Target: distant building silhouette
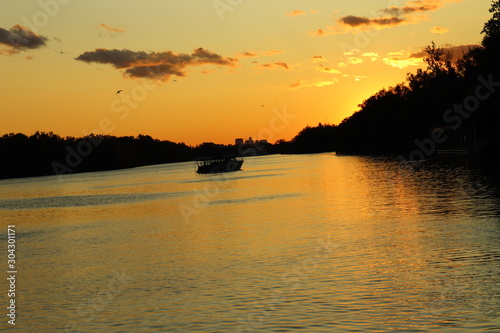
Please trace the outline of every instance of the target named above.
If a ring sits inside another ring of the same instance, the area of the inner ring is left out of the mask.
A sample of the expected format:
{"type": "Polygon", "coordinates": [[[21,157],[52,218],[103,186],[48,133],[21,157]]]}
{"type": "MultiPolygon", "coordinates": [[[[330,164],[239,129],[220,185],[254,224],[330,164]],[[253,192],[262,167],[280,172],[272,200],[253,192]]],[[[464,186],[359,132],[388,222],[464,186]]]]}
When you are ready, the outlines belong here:
{"type": "Polygon", "coordinates": [[[254,146],[252,145],[257,145],[262,144],[260,145],[268,144],[268,143],[267,139],[257,140],[253,140],[252,137],[249,137],[248,140],[243,141],[245,140],[243,138],[239,138],[235,139],[235,144],[236,146],[241,145],[249,145],[254,146]]]}

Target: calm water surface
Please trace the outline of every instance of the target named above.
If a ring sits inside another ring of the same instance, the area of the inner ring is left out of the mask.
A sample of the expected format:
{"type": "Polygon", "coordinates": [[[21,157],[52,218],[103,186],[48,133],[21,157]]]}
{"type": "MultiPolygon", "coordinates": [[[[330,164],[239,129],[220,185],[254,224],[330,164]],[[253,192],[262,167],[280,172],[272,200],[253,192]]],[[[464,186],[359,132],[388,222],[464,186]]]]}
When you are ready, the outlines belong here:
{"type": "MultiPolygon", "coordinates": [[[[390,332],[455,332],[500,331],[500,204],[498,188],[476,170],[432,164],[403,169],[397,161],[380,158],[342,157],[331,154],[296,156],[268,156],[247,158],[240,172],[215,175],[196,175],[192,163],[171,164],[116,171],[0,181],[0,220],[2,224],[2,250],[6,254],[6,225],[15,224],[17,232],[17,330],[29,332],[390,332]]],[[[6,279],[1,279],[1,290],[8,290],[6,279]]],[[[4,306],[9,301],[4,291],[4,306]]]]}

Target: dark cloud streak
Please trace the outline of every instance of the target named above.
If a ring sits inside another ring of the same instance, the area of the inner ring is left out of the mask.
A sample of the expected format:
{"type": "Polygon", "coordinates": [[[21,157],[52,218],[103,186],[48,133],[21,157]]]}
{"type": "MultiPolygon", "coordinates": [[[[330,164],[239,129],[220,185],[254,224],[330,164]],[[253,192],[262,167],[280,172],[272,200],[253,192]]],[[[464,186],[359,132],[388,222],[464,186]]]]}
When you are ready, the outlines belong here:
{"type": "MultiPolygon", "coordinates": [[[[481,45],[475,44],[455,45],[451,45],[447,44],[440,48],[444,51],[445,58],[447,54],[451,55],[453,61],[457,61],[460,59],[468,52],[472,49],[481,47],[481,45]]],[[[408,58],[423,58],[427,57],[427,53],[425,49],[423,49],[420,51],[411,53],[408,58]]]]}
{"type": "Polygon", "coordinates": [[[125,69],[124,75],[133,78],[147,78],[161,80],[168,80],[171,75],[182,77],[186,76],[184,71],[186,67],[210,64],[222,66],[235,66],[238,59],[222,56],[202,48],[194,49],[193,54],[176,54],[170,51],[156,52],[133,51],[126,49],[119,50],[115,49],[110,50],[106,49],[98,49],[80,54],[75,60],[91,63],[110,64],[117,69],[125,69]]]}
{"type": "Polygon", "coordinates": [[[381,10],[381,12],[389,15],[396,16],[400,16],[408,14],[417,13],[422,12],[433,11],[439,8],[439,4],[424,4],[426,5],[418,6],[410,6],[396,7],[392,7],[385,9],[381,10]]]}
{"type": "Polygon", "coordinates": [[[376,17],[371,17],[350,15],[344,16],[336,20],[338,24],[334,26],[330,26],[326,29],[319,29],[309,33],[314,36],[324,36],[344,33],[360,29],[380,29],[398,26],[406,24],[416,24],[429,19],[425,13],[439,10],[449,2],[460,2],[464,0],[409,0],[404,6],[392,6],[379,10],[376,17]]]}
{"type": "Polygon", "coordinates": [[[34,32],[27,28],[19,25],[16,25],[8,30],[0,27],[0,45],[7,46],[7,50],[2,53],[14,54],[30,49],[35,49],[46,46],[48,39],[47,37],[35,34],[34,32]]]}
{"type": "Polygon", "coordinates": [[[266,68],[270,68],[281,67],[288,70],[290,69],[288,64],[284,62],[276,62],[274,63],[268,63],[260,65],[257,67],[266,68]]]}
{"type": "Polygon", "coordinates": [[[373,25],[384,26],[390,26],[399,24],[405,21],[405,19],[396,16],[379,18],[370,18],[350,15],[339,19],[339,22],[352,27],[373,25]]]}

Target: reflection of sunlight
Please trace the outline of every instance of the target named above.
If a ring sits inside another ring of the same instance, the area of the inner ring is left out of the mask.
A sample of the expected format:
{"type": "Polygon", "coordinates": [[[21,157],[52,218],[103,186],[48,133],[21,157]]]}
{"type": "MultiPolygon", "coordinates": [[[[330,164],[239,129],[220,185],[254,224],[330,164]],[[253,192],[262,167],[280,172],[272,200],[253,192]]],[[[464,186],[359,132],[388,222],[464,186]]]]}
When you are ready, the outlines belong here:
{"type": "MultiPolygon", "coordinates": [[[[124,266],[128,275],[136,277],[133,286],[114,300],[118,306],[106,309],[106,317],[113,318],[117,315],[134,318],[137,300],[143,299],[145,290],[151,294],[145,311],[161,308],[170,313],[169,324],[192,322],[192,312],[200,313],[205,322],[224,321],[214,308],[232,309],[232,315],[244,317],[257,312],[258,305],[270,304],[278,295],[283,301],[274,304],[273,315],[286,322],[305,313],[314,313],[315,322],[331,322],[333,317],[340,328],[347,330],[363,327],[425,330],[449,319],[451,313],[470,308],[470,303],[481,304],[498,278],[497,223],[496,217],[477,221],[478,209],[485,209],[493,215],[497,212],[496,201],[466,171],[429,168],[401,171],[399,163],[391,159],[336,155],[332,153],[307,155],[274,155],[246,158],[244,172],[199,176],[185,164],[146,167],[127,171],[76,175],[61,183],[14,182],[0,190],[8,200],[44,196],[45,190],[58,198],[70,197],[65,206],[0,209],[0,220],[18,225],[19,237],[28,252],[23,252],[29,295],[21,299],[27,309],[38,313],[63,294],[69,299],[59,307],[62,318],[75,318],[73,299],[89,299],[97,287],[111,279],[113,270],[120,272],[124,266]],[[185,221],[180,209],[182,205],[190,206],[193,214],[185,221]],[[129,201],[109,202],[115,196],[129,201]],[[93,197],[97,200],[91,205],[82,205],[93,197]],[[85,198],[86,202],[76,203],[77,198],[85,198]]],[[[274,317],[265,317],[262,328],[275,325],[274,317]]],[[[471,312],[475,319],[484,319],[480,314],[471,312]]],[[[304,321],[304,328],[312,323],[304,321]]]]}
{"type": "Polygon", "coordinates": [[[395,208],[407,217],[410,217],[418,214],[419,210],[418,202],[416,198],[414,193],[410,193],[408,188],[404,182],[404,178],[398,174],[392,178],[392,184],[394,204],[394,208],[395,208]]]}

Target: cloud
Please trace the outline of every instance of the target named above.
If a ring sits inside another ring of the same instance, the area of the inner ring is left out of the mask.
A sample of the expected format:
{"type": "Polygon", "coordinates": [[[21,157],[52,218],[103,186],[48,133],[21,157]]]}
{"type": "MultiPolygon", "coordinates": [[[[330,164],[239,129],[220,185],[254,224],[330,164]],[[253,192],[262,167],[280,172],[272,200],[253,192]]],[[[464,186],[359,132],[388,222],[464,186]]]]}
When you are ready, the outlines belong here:
{"type": "Polygon", "coordinates": [[[379,54],[374,52],[367,52],[369,53],[364,53],[363,52],[362,57],[367,58],[372,61],[374,61],[378,60],[379,56],[379,54]]]}
{"type": "Polygon", "coordinates": [[[385,14],[396,16],[402,16],[408,14],[418,13],[438,10],[444,6],[448,2],[460,2],[464,0],[410,0],[407,5],[402,7],[394,6],[389,7],[380,11],[385,14]]]}
{"type": "Polygon", "coordinates": [[[286,12],[285,14],[289,16],[295,17],[296,16],[305,15],[306,13],[304,11],[300,10],[295,10],[291,12],[286,12]]]}
{"type": "Polygon", "coordinates": [[[115,28],[105,24],[101,24],[96,28],[102,28],[110,32],[123,33],[124,33],[124,30],[120,28],[115,28]]]}
{"type": "Polygon", "coordinates": [[[298,89],[304,86],[304,84],[308,81],[306,80],[296,80],[295,82],[289,85],[289,88],[292,89],[298,89]]]}
{"type": "Polygon", "coordinates": [[[379,10],[380,16],[371,18],[364,16],[347,15],[337,19],[337,25],[328,26],[326,29],[319,29],[308,33],[313,36],[324,36],[345,33],[358,30],[381,29],[409,24],[416,24],[429,19],[424,13],[435,11],[441,8],[448,2],[460,2],[464,0],[409,0],[405,6],[393,6],[379,10]]]}
{"type": "Polygon", "coordinates": [[[284,68],[288,70],[290,69],[288,64],[284,62],[274,62],[276,63],[271,63],[263,64],[256,67],[265,68],[273,68],[280,67],[284,68]]]}
{"type": "Polygon", "coordinates": [[[374,62],[380,59],[379,53],[373,52],[367,52],[363,53],[362,50],[354,48],[355,49],[345,50],[344,53],[344,60],[338,64],[338,68],[346,68],[350,64],[356,65],[357,64],[361,64],[370,61],[374,62]]]}
{"type": "Polygon", "coordinates": [[[405,21],[405,19],[398,17],[394,16],[390,17],[370,18],[350,15],[341,18],[337,21],[340,23],[351,27],[366,26],[391,26],[398,25],[405,21]]]}
{"type": "Polygon", "coordinates": [[[271,56],[273,55],[285,53],[285,51],[279,50],[267,50],[265,51],[243,51],[237,54],[236,56],[239,57],[254,57],[271,56]]]}
{"type": "Polygon", "coordinates": [[[341,73],[341,72],[335,69],[325,66],[321,64],[316,68],[321,72],[333,74],[336,74],[341,73]]]}
{"type": "Polygon", "coordinates": [[[320,55],[316,55],[310,58],[313,63],[319,64],[316,67],[317,70],[324,73],[337,74],[341,72],[339,70],[321,64],[322,62],[326,62],[327,60],[326,58],[320,55]]]}
{"type": "Polygon", "coordinates": [[[259,55],[255,53],[246,51],[244,52],[242,52],[236,55],[239,57],[259,57],[259,55]]]}
{"type": "Polygon", "coordinates": [[[232,67],[236,65],[238,59],[227,57],[223,57],[215,53],[209,51],[202,48],[198,48],[191,54],[176,54],[171,51],[157,52],[132,51],[127,49],[117,50],[119,49],[97,49],[93,51],[83,53],[74,59],[89,63],[111,64],[115,69],[124,69],[124,76],[132,78],[146,78],[164,81],[168,80],[173,75],[181,77],[186,76],[185,69],[189,66],[195,66],[209,64],[232,67]]]}
{"type": "MultiPolygon", "coordinates": [[[[469,50],[474,48],[481,47],[481,46],[477,44],[473,44],[455,45],[447,44],[441,47],[446,55],[447,54],[451,54],[452,58],[452,61],[457,61],[463,57],[469,50]]],[[[421,50],[416,52],[411,53],[409,56],[411,58],[419,58],[423,60],[427,55],[425,48],[421,50]]]]}
{"type": "Polygon", "coordinates": [[[299,79],[295,81],[291,84],[286,87],[288,89],[296,90],[297,89],[313,87],[323,87],[332,85],[338,82],[338,79],[325,80],[321,80],[311,81],[299,79]]]}
{"type": "Polygon", "coordinates": [[[310,35],[315,36],[325,36],[326,34],[326,32],[322,29],[316,29],[318,30],[309,32],[310,35]]]}
{"type": "Polygon", "coordinates": [[[443,48],[445,52],[446,53],[450,53],[452,54],[452,58],[454,61],[459,59],[461,58],[468,52],[472,49],[482,47],[481,45],[477,44],[470,44],[454,45],[446,44],[443,48]]]}
{"type": "Polygon", "coordinates": [[[351,56],[353,57],[348,57],[347,60],[348,60],[350,64],[359,64],[363,63],[363,59],[362,58],[351,56]]]}
{"type": "Polygon", "coordinates": [[[267,51],[261,51],[261,54],[264,56],[269,56],[279,54],[285,53],[285,51],[281,50],[269,50],[267,51]]]}
{"type": "Polygon", "coordinates": [[[337,80],[321,80],[323,81],[318,81],[313,83],[312,86],[317,87],[322,87],[332,85],[339,81],[337,80]]]}
{"type": "Polygon", "coordinates": [[[449,32],[449,29],[442,27],[435,27],[431,29],[431,32],[435,34],[443,34],[449,32]]]}
{"type": "MultiPolygon", "coordinates": [[[[417,66],[424,65],[424,59],[427,55],[425,48],[419,51],[415,52],[399,51],[390,53],[383,59],[384,63],[390,66],[401,69],[406,68],[412,66],[417,66]]],[[[459,45],[448,45],[441,47],[446,54],[451,54],[451,60],[455,62],[462,58],[464,54],[468,52],[471,48],[480,47],[480,46],[475,44],[459,45]]]]}
{"type": "Polygon", "coordinates": [[[342,76],[347,78],[351,77],[355,80],[353,81],[361,81],[363,79],[367,78],[366,76],[358,75],[349,75],[345,74],[342,76]]]}
{"type": "Polygon", "coordinates": [[[320,55],[316,55],[311,58],[311,61],[315,63],[319,62],[323,62],[328,61],[324,57],[320,55]]]}
{"type": "MultiPolygon", "coordinates": [[[[301,10],[295,10],[291,12],[286,12],[285,14],[289,16],[294,17],[303,15],[307,15],[307,13],[305,11],[301,10]]],[[[317,14],[320,12],[316,10],[309,10],[308,12],[311,14],[317,14]]]]}
{"type": "Polygon", "coordinates": [[[8,30],[4,29],[0,27],[0,45],[6,46],[8,48],[5,50],[0,50],[0,54],[16,54],[22,51],[32,49],[36,49],[41,47],[46,46],[48,39],[47,37],[35,34],[34,32],[27,28],[19,25],[16,25],[8,30]]]}
{"type": "Polygon", "coordinates": [[[387,55],[383,60],[384,63],[389,66],[401,69],[406,68],[412,66],[418,66],[423,64],[423,58],[419,57],[414,57],[410,54],[404,51],[398,52],[392,52],[387,55]]]}

